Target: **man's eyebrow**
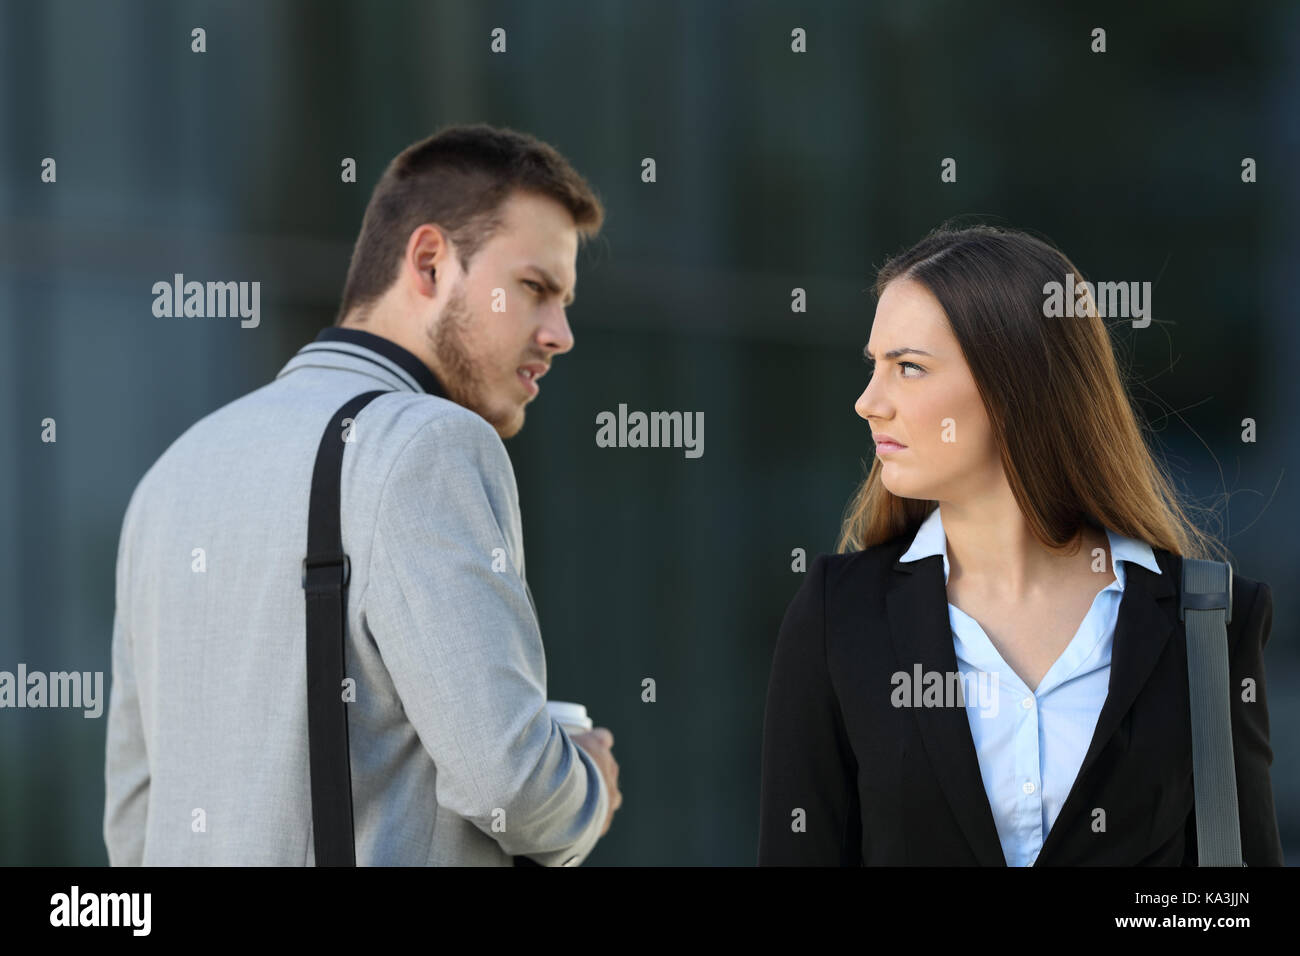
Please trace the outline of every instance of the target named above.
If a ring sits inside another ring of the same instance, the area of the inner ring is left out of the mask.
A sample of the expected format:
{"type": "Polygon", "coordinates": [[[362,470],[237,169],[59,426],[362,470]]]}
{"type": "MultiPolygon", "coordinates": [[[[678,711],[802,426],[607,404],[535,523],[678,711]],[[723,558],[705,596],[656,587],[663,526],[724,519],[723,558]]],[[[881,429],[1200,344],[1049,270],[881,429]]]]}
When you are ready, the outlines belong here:
{"type": "MultiPolygon", "coordinates": [[[[887,360],[895,359],[903,355],[911,353],[933,357],[931,353],[916,348],[908,347],[904,347],[891,350],[885,353],[883,357],[887,360]]],[[[869,347],[864,347],[863,356],[868,360],[874,360],[869,350],[869,347]]]]}
{"type": "MultiPolygon", "coordinates": [[[[549,272],[537,265],[531,265],[527,268],[531,268],[542,276],[544,284],[551,293],[556,294],[560,294],[563,290],[559,283],[549,272]]],[[[576,300],[576,296],[572,292],[565,302],[565,306],[572,305],[576,300]]]]}

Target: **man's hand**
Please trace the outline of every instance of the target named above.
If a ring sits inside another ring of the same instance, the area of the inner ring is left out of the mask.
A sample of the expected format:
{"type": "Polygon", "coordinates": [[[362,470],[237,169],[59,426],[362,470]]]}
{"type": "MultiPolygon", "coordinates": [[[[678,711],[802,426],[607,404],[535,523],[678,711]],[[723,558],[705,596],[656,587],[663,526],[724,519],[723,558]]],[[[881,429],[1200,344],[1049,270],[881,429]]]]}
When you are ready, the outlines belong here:
{"type": "Polygon", "coordinates": [[[608,814],[600,835],[603,837],[609,830],[615,811],[622,805],[622,795],[618,787],[619,767],[611,752],[615,740],[611,731],[604,727],[597,727],[589,732],[570,735],[573,742],[583,748],[590,755],[603,776],[610,796],[608,814]]]}

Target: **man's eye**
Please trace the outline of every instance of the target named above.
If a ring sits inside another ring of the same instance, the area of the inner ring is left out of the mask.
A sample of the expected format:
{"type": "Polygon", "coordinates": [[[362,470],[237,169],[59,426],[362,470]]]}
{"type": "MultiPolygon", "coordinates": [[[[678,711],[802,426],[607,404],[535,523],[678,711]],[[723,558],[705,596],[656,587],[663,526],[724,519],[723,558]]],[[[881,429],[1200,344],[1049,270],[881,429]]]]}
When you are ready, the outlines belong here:
{"type": "Polygon", "coordinates": [[[539,294],[544,291],[543,285],[533,280],[524,280],[524,284],[530,286],[539,294]]]}

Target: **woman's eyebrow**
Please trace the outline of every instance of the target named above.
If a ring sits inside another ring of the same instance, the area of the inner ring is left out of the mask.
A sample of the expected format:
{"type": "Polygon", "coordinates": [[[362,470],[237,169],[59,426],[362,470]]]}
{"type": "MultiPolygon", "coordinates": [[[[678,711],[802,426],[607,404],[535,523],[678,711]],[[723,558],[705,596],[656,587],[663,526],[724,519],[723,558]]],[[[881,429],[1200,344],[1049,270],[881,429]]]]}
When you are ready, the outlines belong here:
{"type": "MultiPolygon", "coordinates": [[[[887,360],[891,360],[910,353],[918,354],[933,357],[931,353],[925,351],[920,349],[909,347],[904,347],[891,350],[885,353],[883,357],[887,360]]],[[[869,360],[874,360],[868,347],[864,347],[864,357],[869,360]]]]}

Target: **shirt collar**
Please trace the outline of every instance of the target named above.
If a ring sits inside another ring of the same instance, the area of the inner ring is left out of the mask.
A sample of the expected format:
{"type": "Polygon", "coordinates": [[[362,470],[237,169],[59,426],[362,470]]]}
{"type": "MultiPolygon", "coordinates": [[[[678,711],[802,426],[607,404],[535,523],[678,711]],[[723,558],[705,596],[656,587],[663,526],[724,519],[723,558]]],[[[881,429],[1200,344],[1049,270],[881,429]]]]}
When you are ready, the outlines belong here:
{"type": "Polygon", "coordinates": [[[370,374],[387,373],[386,379],[410,391],[421,391],[444,398],[448,397],[445,388],[431,369],[413,353],[388,338],[358,328],[331,326],[321,330],[313,342],[303,347],[276,377],[281,376],[303,365],[322,365],[360,370],[370,374]]]}
{"type": "MultiPolygon", "coordinates": [[[[1126,580],[1123,562],[1129,562],[1140,565],[1157,574],[1162,573],[1151,546],[1146,543],[1106,529],[1112,560],[1112,565],[1118,589],[1123,590],[1126,580]]],[[[910,546],[899,560],[903,562],[910,562],[938,554],[942,556],[945,585],[949,576],[949,562],[946,545],[946,537],[941,520],[940,507],[936,506],[919,528],[910,546]]]]}

